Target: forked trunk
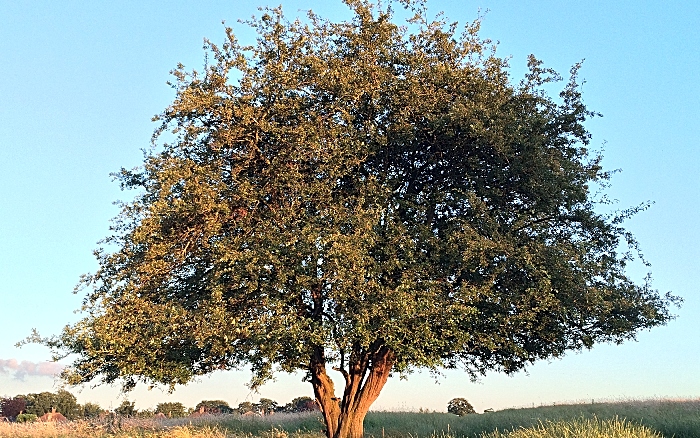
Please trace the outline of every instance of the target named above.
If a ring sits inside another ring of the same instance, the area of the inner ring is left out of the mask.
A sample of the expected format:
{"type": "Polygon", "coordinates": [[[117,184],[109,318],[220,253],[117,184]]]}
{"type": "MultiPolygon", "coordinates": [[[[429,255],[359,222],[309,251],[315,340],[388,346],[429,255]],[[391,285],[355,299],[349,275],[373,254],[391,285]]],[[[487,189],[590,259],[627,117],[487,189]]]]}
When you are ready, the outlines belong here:
{"type": "Polygon", "coordinates": [[[386,348],[382,347],[373,354],[367,354],[360,358],[351,362],[348,370],[339,369],[345,378],[345,388],[342,399],[335,396],[333,380],[326,374],[323,352],[319,350],[312,361],[311,368],[311,379],[316,398],[320,405],[327,429],[325,434],[329,438],[362,438],[364,433],[363,422],[370,407],[376,399],[387,380],[394,362],[394,354],[386,348]]]}

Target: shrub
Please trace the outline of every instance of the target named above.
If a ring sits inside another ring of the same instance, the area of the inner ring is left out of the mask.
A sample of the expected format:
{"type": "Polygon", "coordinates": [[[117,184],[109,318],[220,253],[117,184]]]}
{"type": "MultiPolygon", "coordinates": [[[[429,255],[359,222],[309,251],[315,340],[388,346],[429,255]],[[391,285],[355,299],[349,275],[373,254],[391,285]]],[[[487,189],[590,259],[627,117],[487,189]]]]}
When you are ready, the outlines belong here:
{"type": "Polygon", "coordinates": [[[447,407],[448,412],[459,416],[463,416],[468,414],[472,414],[476,413],[474,409],[470,403],[466,399],[462,398],[455,398],[450,400],[447,407]]]}
{"type": "Polygon", "coordinates": [[[27,423],[36,421],[38,418],[36,414],[19,414],[18,416],[17,414],[15,421],[19,423],[27,423]]]}
{"type": "Polygon", "coordinates": [[[96,403],[86,402],[82,407],[82,414],[83,418],[97,418],[102,413],[102,409],[100,405],[96,403]]]}

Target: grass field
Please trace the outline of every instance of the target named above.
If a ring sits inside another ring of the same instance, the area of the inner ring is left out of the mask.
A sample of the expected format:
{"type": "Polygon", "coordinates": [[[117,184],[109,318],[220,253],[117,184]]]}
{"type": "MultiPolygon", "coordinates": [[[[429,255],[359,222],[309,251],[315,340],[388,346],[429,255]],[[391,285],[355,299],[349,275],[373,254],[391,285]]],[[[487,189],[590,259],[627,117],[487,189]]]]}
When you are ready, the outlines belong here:
{"type": "MultiPolygon", "coordinates": [[[[646,401],[563,405],[521,409],[510,409],[489,413],[457,417],[448,413],[370,412],[365,421],[365,435],[376,438],[619,438],[700,438],[700,400],[678,401],[646,401]]],[[[120,419],[98,422],[72,422],[64,424],[39,423],[25,424],[0,423],[0,437],[15,438],[250,438],[322,438],[323,425],[317,414],[278,414],[263,418],[245,418],[233,415],[192,420],[187,418],[162,420],[120,419]]]]}

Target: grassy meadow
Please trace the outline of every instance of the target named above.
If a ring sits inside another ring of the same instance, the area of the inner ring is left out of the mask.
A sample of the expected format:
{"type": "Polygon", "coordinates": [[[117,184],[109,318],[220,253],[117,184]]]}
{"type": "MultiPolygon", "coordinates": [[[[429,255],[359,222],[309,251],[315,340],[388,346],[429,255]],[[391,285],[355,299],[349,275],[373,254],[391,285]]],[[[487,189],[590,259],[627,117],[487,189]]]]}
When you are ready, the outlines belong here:
{"type": "MultiPolygon", "coordinates": [[[[445,413],[386,412],[370,412],[365,421],[365,435],[376,438],[619,438],[681,438],[700,437],[700,400],[666,401],[661,400],[567,405],[505,410],[459,417],[445,413]]],[[[251,438],[323,438],[323,426],[319,414],[278,414],[262,418],[249,418],[233,415],[194,419],[185,418],[160,420],[117,418],[92,422],[80,421],[61,424],[45,423],[16,424],[0,423],[0,437],[25,438],[251,438]]]]}

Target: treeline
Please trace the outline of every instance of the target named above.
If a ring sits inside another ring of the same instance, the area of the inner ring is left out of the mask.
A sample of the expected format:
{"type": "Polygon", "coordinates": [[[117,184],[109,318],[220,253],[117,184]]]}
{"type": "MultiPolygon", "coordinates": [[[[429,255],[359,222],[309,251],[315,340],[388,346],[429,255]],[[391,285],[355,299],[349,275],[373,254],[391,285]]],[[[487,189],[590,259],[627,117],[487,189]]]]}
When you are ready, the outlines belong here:
{"type": "Polygon", "coordinates": [[[79,404],[74,395],[64,390],[60,390],[55,393],[48,392],[34,393],[12,397],[5,397],[0,399],[0,415],[12,421],[18,420],[30,421],[53,411],[61,413],[66,419],[71,420],[88,417],[98,416],[102,411],[101,407],[94,403],[79,404]]]}
{"type": "Polygon", "coordinates": [[[110,411],[102,408],[98,403],[91,403],[79,404],[75,396],[66,390],[60,390],[54,393],[48,392],[35,393],[0,398],[0,416],[12,421],[33,421],[47,413],[56,412],[61,413],[67,420],[86,419],[112,414],[130,417],[144,417],[163,416],[172,418],[193,415],[241,414],[268,415],[280,412],[301,412],[319,410],[315,400],[309,397],[297,397],[287,404],[281,405],[272,399],[262,398],[256,403],[250,402],[243,402],[234,408],[222,400],[204,400],[200,402],[193,408],[184,406],[181,402],[165,402],[157,404],[154,409],[136,410],[134,401],[125,400],[117,407],[110,411]]]}

